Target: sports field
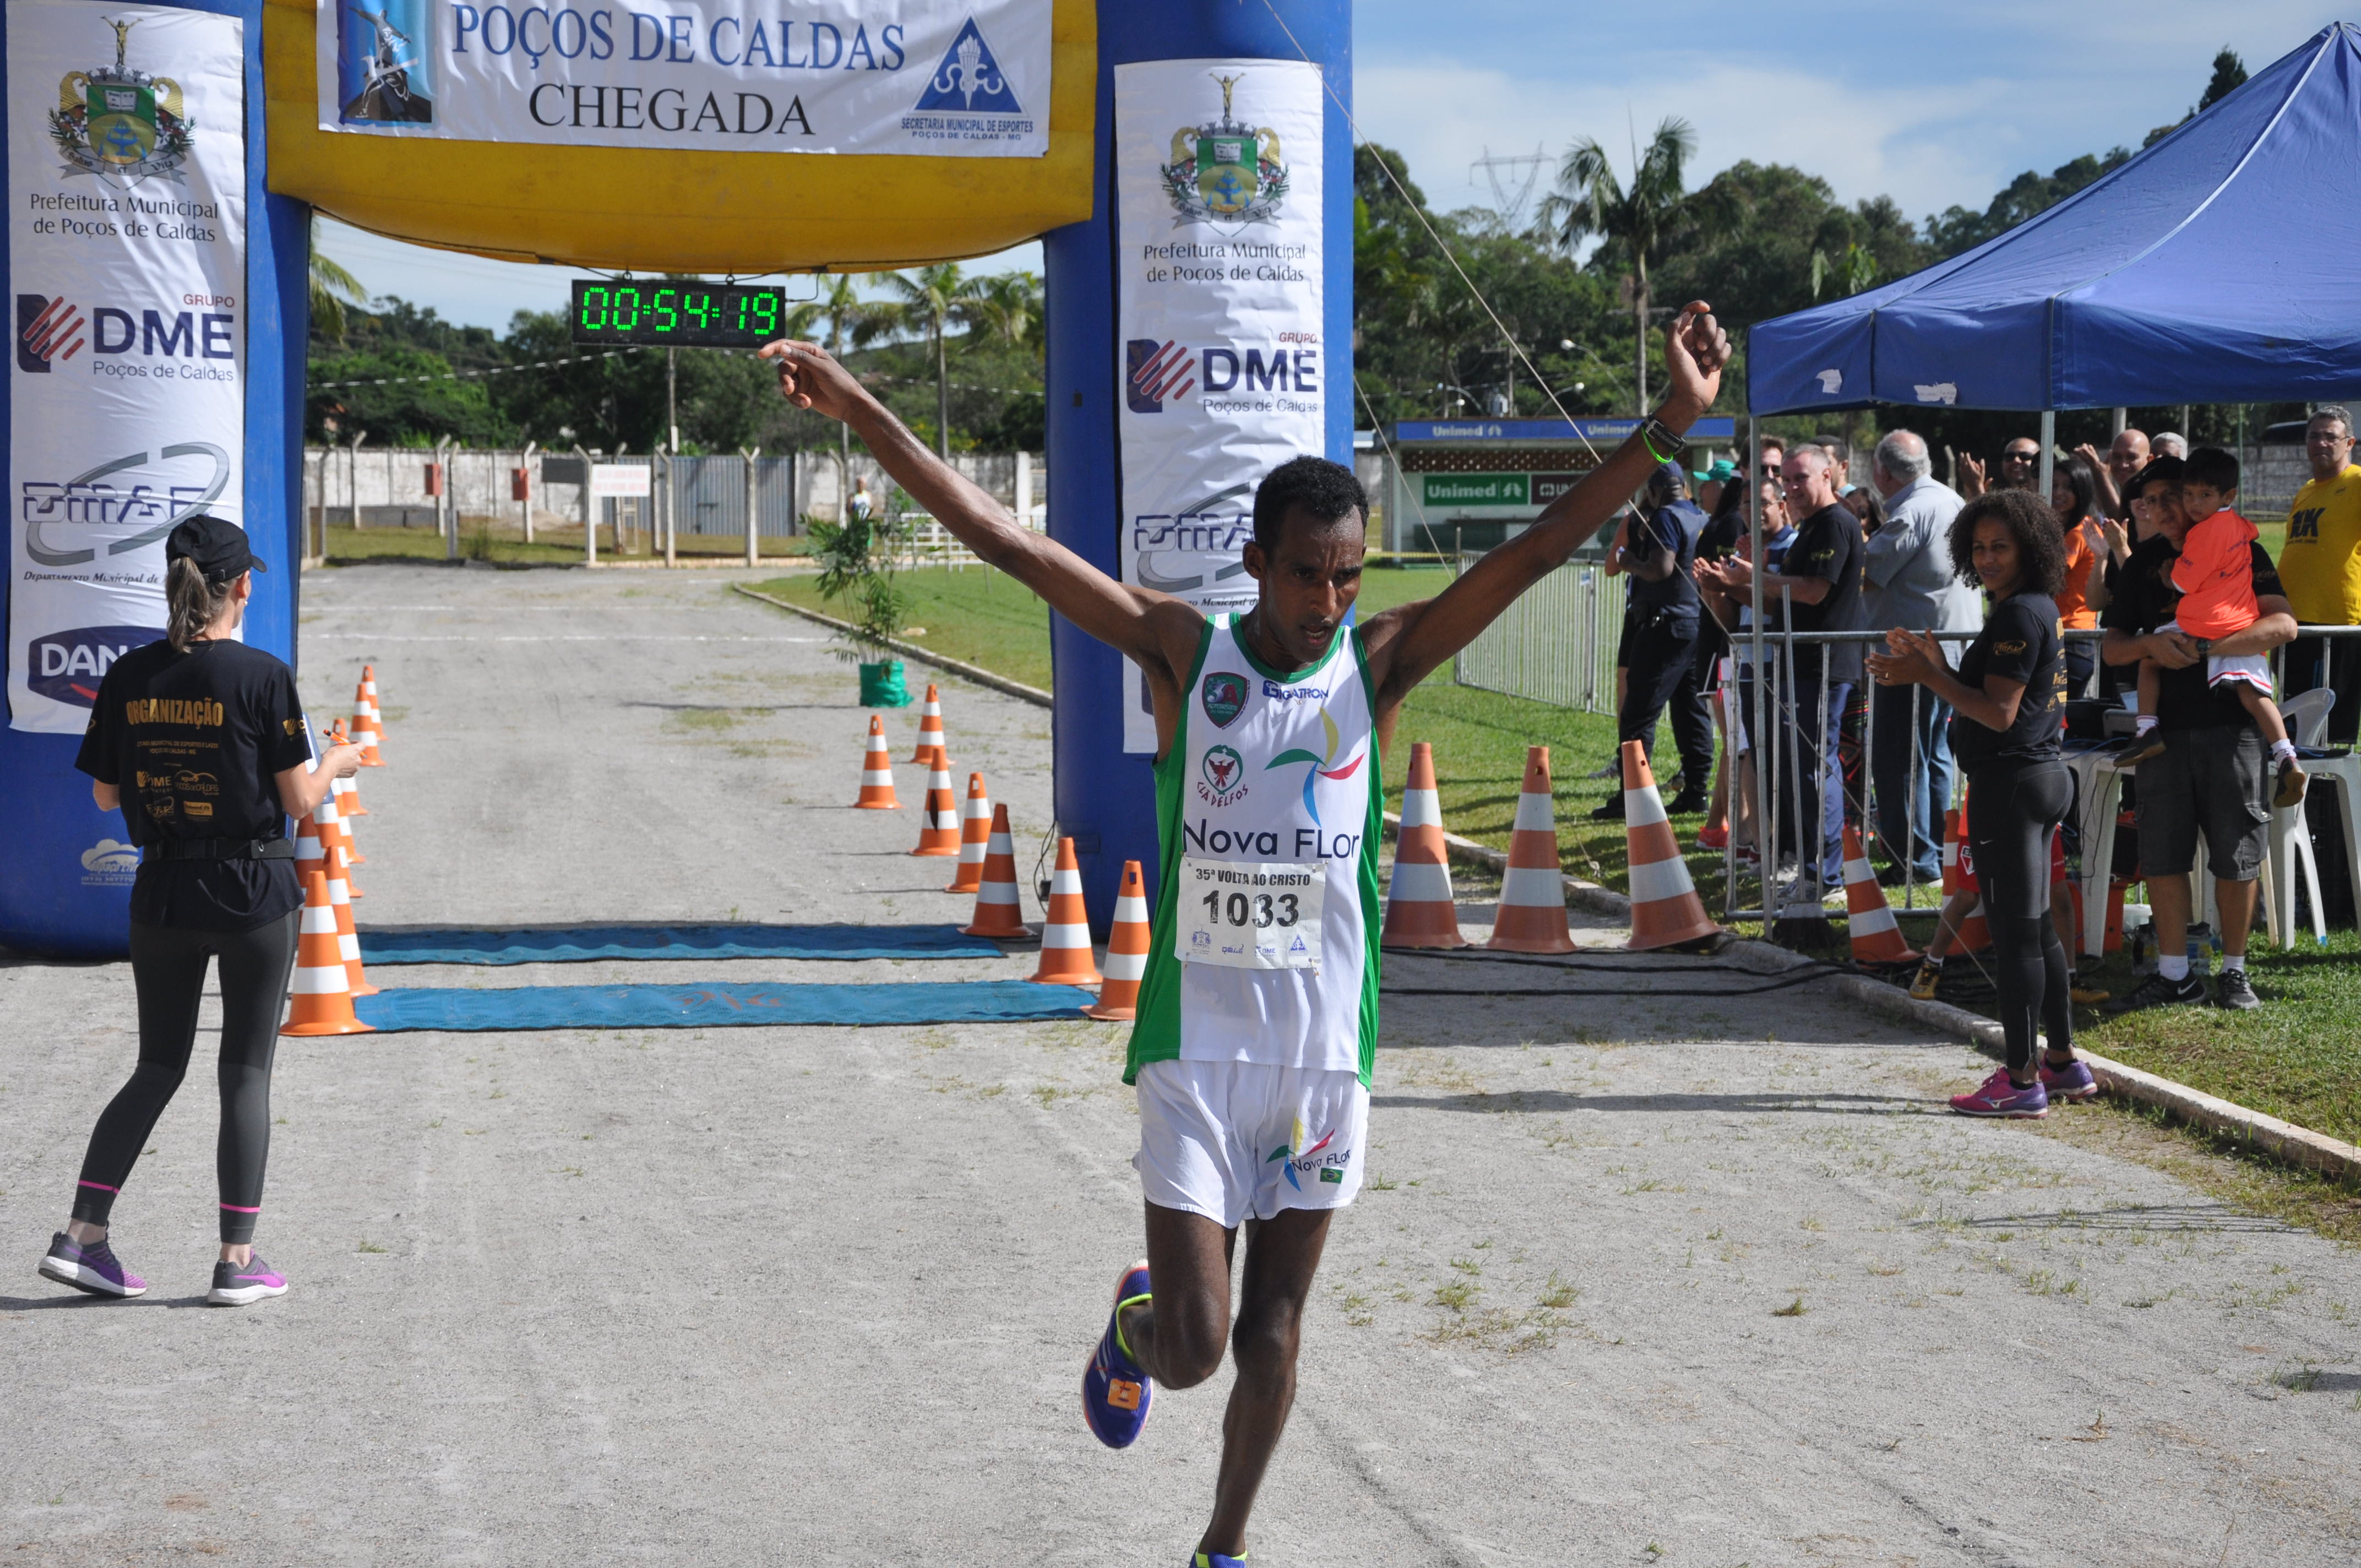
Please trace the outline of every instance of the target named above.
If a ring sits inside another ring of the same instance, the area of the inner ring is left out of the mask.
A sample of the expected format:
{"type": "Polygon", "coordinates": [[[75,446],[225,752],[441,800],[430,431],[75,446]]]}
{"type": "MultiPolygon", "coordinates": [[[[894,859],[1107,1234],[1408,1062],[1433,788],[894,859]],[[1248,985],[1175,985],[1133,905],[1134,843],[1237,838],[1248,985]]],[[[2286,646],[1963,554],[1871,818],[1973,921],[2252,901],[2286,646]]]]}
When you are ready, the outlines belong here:
{"type": "MultiPolygon", "coordinates": [[[[1159,1398],[1139,1447],[1110,1454],[1083,1431],[1074,1388],[1140,1224],[1120,1025],[1065,1024],[415,1032],[284,1043],[260,1248],[292,1290],[242,1312],[195,1309],[213,1257],[212,1085],[194,1071],[115,1210],[115,1244],[152,1294],[99,1304],[36,1279],[36,1247],[62,1214],[89,1123],[131,1059],[127,965],[0,969],[13,1028],[0,1197],[22,1267],[0,1296],[0,1371],[27,1413],[0,1457],[0,1548],[23,1563],[794,1562],[821,1563],[1178,1563],[1202,1521],[1225,1380],[1159,1398]]],[[[2085,1107],[2034,1129],[1934,1113],[1985,1061],[1960,1046],[1715,965],[1602,953],[1539,973],[1463,959],[1389,959],[1384,1017],[1367,1189],[1337,1226],[1306,1328],[1302,1388],[1251,1542],[1261,1563],[2330,1563],[2361,1552],[2361,1365],[2352,1351],[2361,1255],[2214,1195],[2219,1162],[2182,1146],[2164,1172],[2142,1123],[2085,1107]]],[[[916,812],[851,812],[866,715],[814,629],[728,592],[715,575],[480,573],[381,566],[308,578],[302,685],[325,712],[371,660],[386,699],[388,766],[363,774],[361,928],[665,920],[923,924],[963,916],[939,862],[909,859],[916,812]]],[[[1031,969],[1023,950],[993,959],[380,967],[381,987],[1016,979],[1031,969]]],[[[1047,715],[954,681],[944,687],[951,756],[1010,805],[1027,863],[1047,819],[1047,715]]],[[[1480,933],[1490,908],[1471,881],[1461,917],[1480,933]]],[[[906,764],[916,719],[892,720],[895,762],[906,764]]]]}

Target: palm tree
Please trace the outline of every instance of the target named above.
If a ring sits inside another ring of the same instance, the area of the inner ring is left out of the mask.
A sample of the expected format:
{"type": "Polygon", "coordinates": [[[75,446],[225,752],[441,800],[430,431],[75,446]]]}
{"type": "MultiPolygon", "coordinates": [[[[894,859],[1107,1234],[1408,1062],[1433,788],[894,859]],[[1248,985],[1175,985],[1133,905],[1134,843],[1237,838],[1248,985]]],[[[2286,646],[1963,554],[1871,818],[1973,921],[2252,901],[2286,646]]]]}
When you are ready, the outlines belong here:
{"type": "MultiPolygon", "coordinates": [[[[815,336],[815,329],[826,325],[826,346],[832,356],[841,360],[848,347],[866,344],[890,325],[877,307],[862,299],[852,276],[836,273],[824,291],[813,300],[796,304],[788,314],[785,334],[793,337],[815,336]]],[[[840,422],[840,522],[847,521],[847,505],[851,488],[849,469],[851,426],[840,422]]]]}
{"type": "Polygon", "coordinates": [[[980,329],[1013,348],[1040,352],[1045,317],[1043,287],[1039,277],[1027,271],[1016,270],[976,279],[964,287],[972,291],[972,302],[963,313],[980,329]]]}
{"type": "Polygon", "coordinates": [[[345,268],[319,250],[316,214],[313,225],[309,258],[309,309],[312,319],[329,340],[341,343],[346,328],[346,307],[357,308],[367,302],[367,291],[358,279],[345,268]]]}
{"type": "Polygon", "coordinates": [[[1570,251],[1585,239],[1597,236],[1625,254],[1632,267],[1637,411],[1643,418],[1647,412],[1647,351],[1650,302],[1649,266],[1661,256],[1663,242],[1681,219],[1688,200],[1684,182],[1684,164],[1697,149],[1696,132],[1686,120],[1669,115],[1660,124],[1644,151],[1633,148],[1633,173],[1628,188],[1618,180],[1605,148],[1596,138],[1584,137],[1572,143],[1559,170],[1555,191],[1543,204],[1541,222],[1562,249],[1570,251]]]}
{"type": "Polygon", "coordinates": [[[935,362],[938,411],[937,445],[939,456],[949,457],[947,335],[951,324],[983,320],[982,296],[990,280],[965,279],[958,263],[948,262],[917,268],[914,272],[890,272],[880,275],[890,300],[883,308],[897,324],[924,334],[935,362]]]}

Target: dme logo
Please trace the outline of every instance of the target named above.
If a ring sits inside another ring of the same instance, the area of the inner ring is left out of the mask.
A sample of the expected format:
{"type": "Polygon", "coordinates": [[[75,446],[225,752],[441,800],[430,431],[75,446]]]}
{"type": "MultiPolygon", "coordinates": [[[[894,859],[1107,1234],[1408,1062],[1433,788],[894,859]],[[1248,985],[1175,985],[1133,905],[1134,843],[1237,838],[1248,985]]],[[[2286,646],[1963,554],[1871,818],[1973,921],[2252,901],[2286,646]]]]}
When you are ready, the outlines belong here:
{"type": "Polygon", "coordinates": [[[1273,390],[1310,393],[1321,390],[1319,356],[1317,349],[1234,345],[1185,349],[1174,340],[1135,339],[1126,341],[1126,402],[1132,412],[1160,412],[1165,401],[1180,400],[1201,384],[1207,392],[1273,390]]]}
{"type": "MultiPolygon", "coordinates": [[[[49,373],[56,363],[71,359],[86,343],[94,356],[235,361],[235,312],[181,310],[168,313],[152,308],[141,310],[136,318],[128,309],[97,306],[87,313],[62,295],[53,298],[36,293],[16,294],[16,358],[19,368],[30,373],[49,373]]],[[[185,303],[230,304],[232,299],[209,296],[188,296],[185,303]]]]}
{"type": "Polygon", "coordinates": [[[131,626],[97,626],[49,633],[32,640],[28,647],[28,688],[35,694],[56,701],[87,708],[94,704],[101,679],[113,662],[129,650],[155,641],[160,633],[154,628],[131,626]]]}

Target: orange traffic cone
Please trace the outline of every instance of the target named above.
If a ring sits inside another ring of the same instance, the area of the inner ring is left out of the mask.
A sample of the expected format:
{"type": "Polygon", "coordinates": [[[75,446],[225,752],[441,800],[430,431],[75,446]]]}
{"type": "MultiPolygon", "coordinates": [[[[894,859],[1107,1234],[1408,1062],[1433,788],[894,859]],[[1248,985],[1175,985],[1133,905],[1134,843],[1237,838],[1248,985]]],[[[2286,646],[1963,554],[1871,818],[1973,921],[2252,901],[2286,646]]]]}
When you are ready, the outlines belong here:
{"type": "Polygon", "coordinates": [[[1038,982],[1093,986],[1101,984],[1102,977],[1094,964],[1087,915],[1081,884],[1078,861],[1071,837],[1060,839],[1038,970],[1027,979],[1038,982]]]}
{"type": "Polygon", "coordinates": [[[361,764],[365,766],[384,766],[379,751],[380,740],[373,704],[367,685],[358,685],[356,691],[355,707],[351,728],[352,743],[361,748],[361,764]]]}
{"type": "Polygon", "coordinates": [[[306,878],[305,903],[301,919],[298,951],[291,986],[291,1012],[280,1033],[284,1036],[322,1036],[372,1032],[371,1026],[360,1022],[354,1013],[347,970],[341,955],[336,923],[325,875],[313,874],[306,878]]]}
{"type": "Polygon", "coordinates": [[[1558,857],[1547,747],[1529,747],[1528,763],[1514,820],[1510,856],[1488,949],[1522,953],[1565,953],[1573,951],[1558,857]]]}
{"type": "Polygon", "coordinates": [[[927,688],[920,713],[920,722],[916,752],[910,761],[914,764],[925,764],[931,759],[939,759],[940,766],[948,770],[949,764],[938,686],[930,682],[927,688]]]}
{"type": "Polygon", "coordinates": [[[955,894],[980,892],[983,884],[983,874],[992,832],[993,810],[981,773],[971,773],[967,795],[961,807],[961,838],[958,866],[953,881],[944,891],[955,894]]]}
{"type": "Polygon", "coordinates": [[[1122,1021],[1136,1018],[1137,1001],[1150,946],[1150,919],[1139,861],[1126,861],[1107,948],[1105,977],[1097,1003],[1083,1009],[1086,1015],[1104,1021],[1122,1021]]]}
{"type": "Polygon", "coordinates": [[[1848,924],[1852,957],[1858,964],[1885,966],[1916,962],[1921,955],[1905,943],[1873,868],[1867,860],[1858,829],[1848,824],[1843,829],[1843,873],[1848,906],[1848,924]]]}
{"type": "Polygon", "coordinates": [[[1678,946],[1718,936],[1721,929],[1705,912],[1671,827],[1642,742],[1631,740],[1621,746],[1632,930],[1626,950],[1642,951],[1678,946]]]}
{"type": "Polygon", "coordinates": [[[961,929],[967,935],[1010,939],[1028,939],[1036,934],[1023,923],[1007,807],[1003,805],[994,806],[982,878],[971,925],[961,929]]]}
{"type": "Polygon", "coordinates": [[[355,898],[367,895],[352,881],[350,867],[351,843],[348,828],[341,821],[333,792],[324,797],[314,813],[324,850],[323,869],[335,866],[339,850],[346,856],[346,876],[349,896],[355,898]]]}
{"type": "MultiPolygon", "coordinates": [[[[1980,891],[1973,867],[1972,854],[1965,848],[1965,804],[1949,812],[1943,857],[1943,890],[1946,899],[1962,891],[1980,891]]],[[[1970,953],[1982,952],[1991,946],[1990,930],[1980,898],[1957,929],[1955,951],[1970,953]]]]}
{"type": "Polygon", "coordinates": [[[351,821],[358,814],[357,794],[352,787],[352,780],[338,779],[332,782],[331,795],[335,800],[339,825],[343,831],[349,858],[353,865],[367,863],[367,857],[359,851],[351,821]]]}
{"type": "Polygon", "coordinates": [[[1946,836],[1942,850],[1941,865],[1942,869],[1941,891],[1946,899],[1961,890],[1960,850],[1963,833],[1963,810],[1955,807],[1948,814],[1946,836]]]}
{"type": "Polygon", "coordinates": [[[371,717],[381,745],[387,736],[381,700],[375,677],[373,665],[365,663],[361,680],[361,689],[367,697],[371,717]]]}
{"type": "Polygon", "coordinates": [[[915,856],[959,856],[961,836],[959,809],[947,767],[939,751],[933,756],[922,813],[922,823],[918,844],[910,853],[915,856]]]}
{"type": "MultiPolygon", "coordinates": [[[[370,814],[360,802],[356,777],[335,780],[334,787],[337,795],[340,818],[347,821],[355,817],[370,814]]],[[[347,744],[343,720],[339,719],[333,723],[327,732],[327,738],[331,745],[347,744]]]]}
{"type": "Polygon", "coordinates": [[[856,809],[898,809],[899,803],[895,793],[891,762],[881,717],[873,713],[856,809]]]}
{"type": "Polygon", "coordinates": [[[1453,948],[1466,946],[1457,922],[1430,743],[1418,741],[1413,746],[1401,809],[1401,823],[1381,936],[1381,946],[1407,948],[1453,948]]]}
{"type": "Polygon", "coordinates": [[[368,981],[360,957],[357,938],[349,902],[349,868],[346,863],[344,848],[340,845],[327,852],[324,877],[337,932],[340,956],[346,969],[349,992],[356,997],[377,993],[378,989],[368,981]]]}
{"type": "Polygon", "coordinates": [[[294,844],[295,868],[299,882],[315,872],[324,872],[327,863],[324,840],[314,814],[307,814],[298,820],[294,844]]]}

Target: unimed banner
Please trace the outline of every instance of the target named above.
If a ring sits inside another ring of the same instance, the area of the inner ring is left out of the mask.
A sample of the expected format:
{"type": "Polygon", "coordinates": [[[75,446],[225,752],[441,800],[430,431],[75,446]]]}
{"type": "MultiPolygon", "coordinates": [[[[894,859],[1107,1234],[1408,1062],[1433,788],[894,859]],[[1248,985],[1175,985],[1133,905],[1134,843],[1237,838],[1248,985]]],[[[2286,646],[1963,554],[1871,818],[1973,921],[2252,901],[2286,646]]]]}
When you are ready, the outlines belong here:
{"type": "Polygon", "coordinates": [[[101,675],[122,651],[155,640],[163,626],[163,539],[181,515],[199,506],[242,522],[245,180],[242,22],[186,10],[7,0],[9,267],[15,328],[10,428],[10,565],[7,666],[10,723],[16,729],[77,734],[85,728],[101,675]]]}
{"type": "MultiPolygon", "coordinates": [[[[1323,83],[1310,63],[1261,60],[1150,61],[1116,67],[1118,373],[1125,398],[1118,415],[1122,466],[1121,566],[1124,581],[1178,595],[1211,612],[1249,609],[1257,595],[1240,557],[1251,532],[1252,492],[1265,473],[1292,456],[1323,455],[1330,360],[1323,336],[1323,83]]],[[[1153,753],[1155,725],[1137,666],[1125,663],[1126,751],[1153,753]]]]}
{"type": "Polygon", "coordinates": [[[735,151],[1039,157],[1046,153],[1052,55],[1052,0],[829,0],[784,6],[748,0],[669,0],[659,5],[477,3],[473,0],[318,0],[318,122],[323,130],[506,143],[735,151]]]}

